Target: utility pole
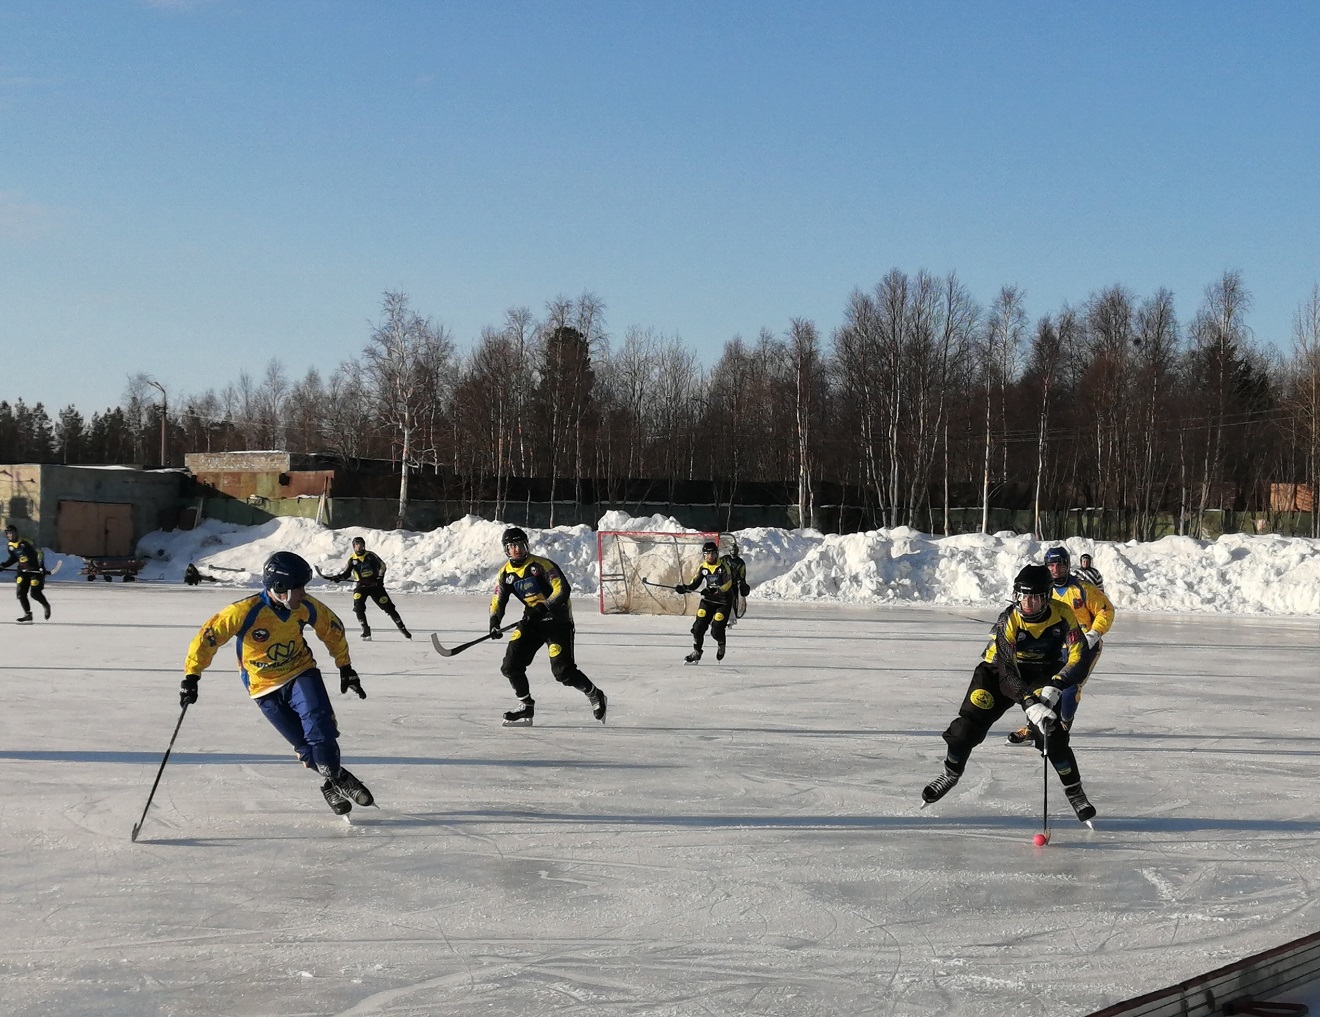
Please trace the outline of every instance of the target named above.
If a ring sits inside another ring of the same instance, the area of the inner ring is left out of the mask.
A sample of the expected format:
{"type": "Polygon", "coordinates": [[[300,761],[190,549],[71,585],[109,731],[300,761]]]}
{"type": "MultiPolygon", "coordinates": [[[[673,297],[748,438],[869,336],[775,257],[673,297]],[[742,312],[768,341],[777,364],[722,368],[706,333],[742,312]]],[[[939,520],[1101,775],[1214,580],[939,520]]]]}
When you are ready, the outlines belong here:
{"type": "Polygon", "coordinates": [[[168,405],[166,391],[161,384],[153,380],[147,379],[147,384],[155,388],[160,392],[162,397],[160,447],[160,466],[164,467],[166,463],[166,426],[168,405]]]}

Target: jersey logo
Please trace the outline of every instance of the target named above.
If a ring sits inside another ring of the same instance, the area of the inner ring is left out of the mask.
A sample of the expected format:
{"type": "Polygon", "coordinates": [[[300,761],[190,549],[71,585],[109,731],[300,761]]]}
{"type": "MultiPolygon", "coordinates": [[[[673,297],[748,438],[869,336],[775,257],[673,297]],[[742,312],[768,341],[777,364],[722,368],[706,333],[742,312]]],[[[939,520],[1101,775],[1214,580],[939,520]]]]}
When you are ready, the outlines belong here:
{"type": "Polygon", "coordinates": [[[271,646],[267,651],[267,658],[273,664],[278,665],[287,663],[297,656],[297,642],[291,641],[287,643],[278,643],[271,646]]]}
{"type": "Polygon", "coordinates": [[[256,628],[250,633],[251,639],[255,642],[262,643],[269,639],[270,635],[269,631],[263,628],[256,628]]]}

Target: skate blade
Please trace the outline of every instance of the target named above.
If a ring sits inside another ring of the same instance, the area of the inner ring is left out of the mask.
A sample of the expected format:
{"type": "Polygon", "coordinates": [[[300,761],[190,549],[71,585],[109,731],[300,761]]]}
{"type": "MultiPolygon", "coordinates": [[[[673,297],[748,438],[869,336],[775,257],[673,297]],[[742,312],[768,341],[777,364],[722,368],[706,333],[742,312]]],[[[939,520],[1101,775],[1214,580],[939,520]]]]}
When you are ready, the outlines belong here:
{"type": "Polygon", "coordinates": [[[505,720],[502,722],[502,726],[507,727],[529,727],[533,726],[533,722],[530,718],[526,720],[505,720]]]}

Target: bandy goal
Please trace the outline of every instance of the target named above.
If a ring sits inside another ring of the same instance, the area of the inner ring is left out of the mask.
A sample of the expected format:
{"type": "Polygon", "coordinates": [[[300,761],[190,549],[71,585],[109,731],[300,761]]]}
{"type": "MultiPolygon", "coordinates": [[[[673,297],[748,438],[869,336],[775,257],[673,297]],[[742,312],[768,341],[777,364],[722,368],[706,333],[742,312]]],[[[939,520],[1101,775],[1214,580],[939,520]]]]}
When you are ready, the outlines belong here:
{"type": "Polygon", "coordinates": [[[680,615],[695,613],[700,597],[694,594],[681,595],[672,590],[675,585],[688,582],[696,573],[702,561],[701,547],[706,541],[716,540],[724,550],[727,546],[727,536],[714,532],[658,532],[601,530],[597,536],[597,555],[600,610],[602,614],[623,613],[680,615]]]}

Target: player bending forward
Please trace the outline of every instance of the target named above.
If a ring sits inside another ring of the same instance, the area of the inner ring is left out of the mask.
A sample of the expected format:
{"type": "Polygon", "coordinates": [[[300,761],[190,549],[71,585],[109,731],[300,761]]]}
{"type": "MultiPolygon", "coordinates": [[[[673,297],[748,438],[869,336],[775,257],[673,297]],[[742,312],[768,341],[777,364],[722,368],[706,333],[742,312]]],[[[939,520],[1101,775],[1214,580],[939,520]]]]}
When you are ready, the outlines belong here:
{"type": "Polygon", "coordinates": [[[541,645],[546,645],[554,678],[560,683],[582,691],[590,702],[594,718],[605,723],[608,697],[577,667],[574,656],[575,627],[570,600],[571,588],[559,565],[545,557],[529,555],[527,534],[517,527],[506,529],[502,536],[503,549],[508,559],[497,576],[497,588],[490,605],[490,635],[493,640],[502,638],[501,624],[510,596],[516,597],[524,605],[524,615],[511,635],[501,668],[519,701],[518,706],[504,714],[504,726],[530,726],[533,722],[535,703],[530,693],[527,669],[541,645]]]}
{"type": "Polygon", "coordinates": [[[924,804],[939,801],[959,782],[972,750],[984,740],[991,726],[1012,706],[1020,703],[1036,736],[1038,748],[1043,745],[1080,822],[1089,822],[1097,813],[1085,793],[1067,729],[1058,725],[1057,707],[1063,689],[1072,687],[1081,677],[1082,633],[1069,606],[1050,597],[1051,577],[1046,566],[1028,565],[1020,570],[1014,582],[1015,601],[997,619],[981,662],[975,669],[957,716],[943,734],[947,749],[943,772],[921,791],[924,804]]]}
{"type": "Polygon", "coordinates": [[[270,555],[263,568],[263,591],[226,607],[206,623],[189,646],[180,693],[181,706],[197,702],[200,674],[210,665],[218,648],[237,636],[240,673],[248,693],[272,725],[292,745],[299,760],[325,778],[321,790],[328,805],[339,816],[351,812],[353,802],[366,807],[375,803],[371,792],[341,764],[336,719],[321,674],[302,632],[310,626],[333,656],[340,673],[341,695],[351,690],[363,699],[367,698],[352,664],[342,623],[331,609],[304,591],[313,574],[310,565],[297,554],[283,551],[270,555]]]}

